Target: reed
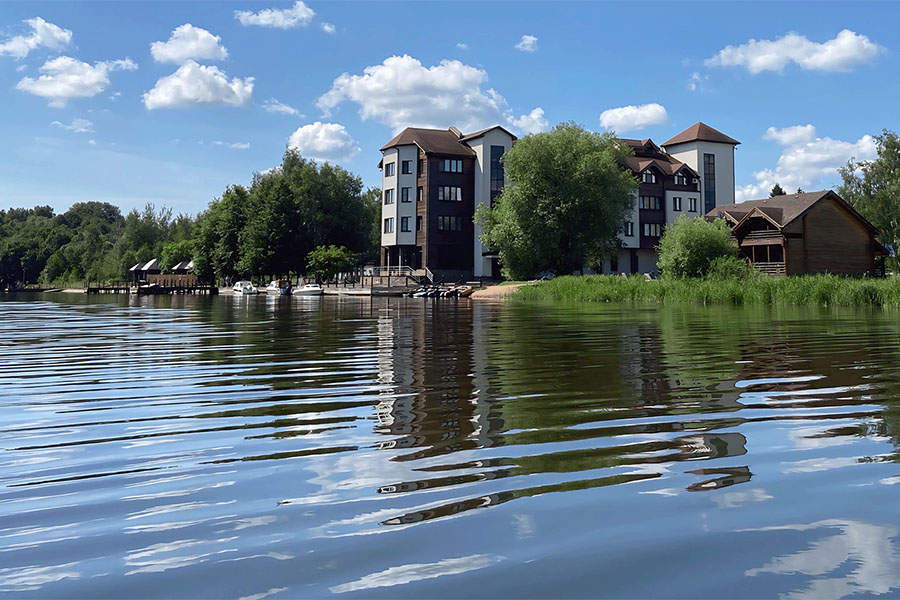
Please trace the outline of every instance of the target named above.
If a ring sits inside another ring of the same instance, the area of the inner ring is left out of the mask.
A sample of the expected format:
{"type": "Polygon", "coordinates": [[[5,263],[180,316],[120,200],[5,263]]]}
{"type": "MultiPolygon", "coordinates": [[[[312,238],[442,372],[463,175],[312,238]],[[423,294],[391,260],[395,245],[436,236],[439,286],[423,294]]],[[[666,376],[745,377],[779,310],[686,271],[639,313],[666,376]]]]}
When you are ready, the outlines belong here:
{"type": "Polygon", "coordinates": [[[900,277],[894,276],[883,279],[851,278],[827,274],[780,277],[719,278],[715,277],[647,280],[642,274],[627,277],[608,275],[565,276],[520,288],[511,298],[517,300],[543,300],[588,302],[685,303],[752,305],[790,305],[900,307],[900,277]]]}

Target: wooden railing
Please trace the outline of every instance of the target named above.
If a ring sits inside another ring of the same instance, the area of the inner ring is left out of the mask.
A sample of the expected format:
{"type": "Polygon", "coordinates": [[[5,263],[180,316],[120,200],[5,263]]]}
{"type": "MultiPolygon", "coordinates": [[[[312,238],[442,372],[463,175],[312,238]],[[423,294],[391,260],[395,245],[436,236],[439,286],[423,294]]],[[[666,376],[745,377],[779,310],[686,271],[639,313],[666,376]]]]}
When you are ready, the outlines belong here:
{"type": "Polygon", "coordinates": [[[748,233],[744,236],[744,239],[756,239],[777,238],[781,238],[782,234],[779,230],[758,230],[756,231],[752,231],[748,233]]]}
{"type": "Polygon", "coordinates": [[[786,274],[784,262],[754,262],[753,265],[755,267],[763,273],[769,275],[773,275],[782,276],[786,274]]]}

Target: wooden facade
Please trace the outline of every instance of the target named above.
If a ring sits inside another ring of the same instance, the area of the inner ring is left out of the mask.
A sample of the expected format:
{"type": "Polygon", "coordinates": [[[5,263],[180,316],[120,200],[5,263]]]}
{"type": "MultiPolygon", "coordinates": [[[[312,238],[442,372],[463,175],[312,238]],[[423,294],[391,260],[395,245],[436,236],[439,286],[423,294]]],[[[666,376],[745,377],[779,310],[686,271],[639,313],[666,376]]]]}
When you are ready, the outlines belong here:
{"type": "Polygon", "coordinates": [[[876,239],[878,232],[870,223],[834,192],[825,191],[778,196],[771,198],[717,207],[706,214],[707,218],[723,217],[732,228],[732,234],[738,244],[742,256],[762,271],[772,275],[790,275],[830,273],[852,276],[883,276],[886,250],[876,239]]]}

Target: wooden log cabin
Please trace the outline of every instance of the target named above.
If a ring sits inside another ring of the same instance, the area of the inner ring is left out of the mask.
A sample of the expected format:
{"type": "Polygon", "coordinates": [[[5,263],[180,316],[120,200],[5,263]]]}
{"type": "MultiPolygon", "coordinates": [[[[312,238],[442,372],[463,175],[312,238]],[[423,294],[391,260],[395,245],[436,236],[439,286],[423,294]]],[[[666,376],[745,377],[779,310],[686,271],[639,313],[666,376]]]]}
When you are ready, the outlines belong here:
{"type": "Polygon", "coordinates": [[[732,227],[732,235],[737,242],[742,256],[762,271],[772,275],[790,275],[828,273],[856,276],[884,276],[884,257],[889,253],[876,239],[878,230],[832,190],[821,191],[778,196],[728,205],[719,205],[706,214],[707,219],[722,218],[732,227]]]}

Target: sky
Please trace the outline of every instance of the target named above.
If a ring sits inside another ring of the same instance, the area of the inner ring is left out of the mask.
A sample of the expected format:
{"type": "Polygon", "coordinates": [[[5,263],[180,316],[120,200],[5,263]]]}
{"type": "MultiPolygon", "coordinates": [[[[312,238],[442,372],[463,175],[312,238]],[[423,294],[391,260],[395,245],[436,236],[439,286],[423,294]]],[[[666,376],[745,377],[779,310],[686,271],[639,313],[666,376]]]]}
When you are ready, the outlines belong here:
{"type": "Polygon", "coordinates": [[[361,177],[365,186],[380,185],[379,148],[405,126],[457,127],[465,132],[499,124],[521,136],[544,131],[571,120],[591,130],[662,142],[700,120],[741,142],[734,158],[737,199],[763,198],[777,181],[788,191],[835,188],[841,181],[836,169],[849,159],[866,160],[876,157],[875,138],[884,129],[899,131],[900,63],[898,59],[900,3],[724,2],[387,2],[238,0],[229,2],[10,2],[0,3],[0,209],[50,204],[60,213],[76,202],[105,200],[127,211],[148,204],[196,215],[232,184],[249,184],[253,173],[278,165],[286,147],[296,147],[306,157],[338,164],[361,177]]]}

